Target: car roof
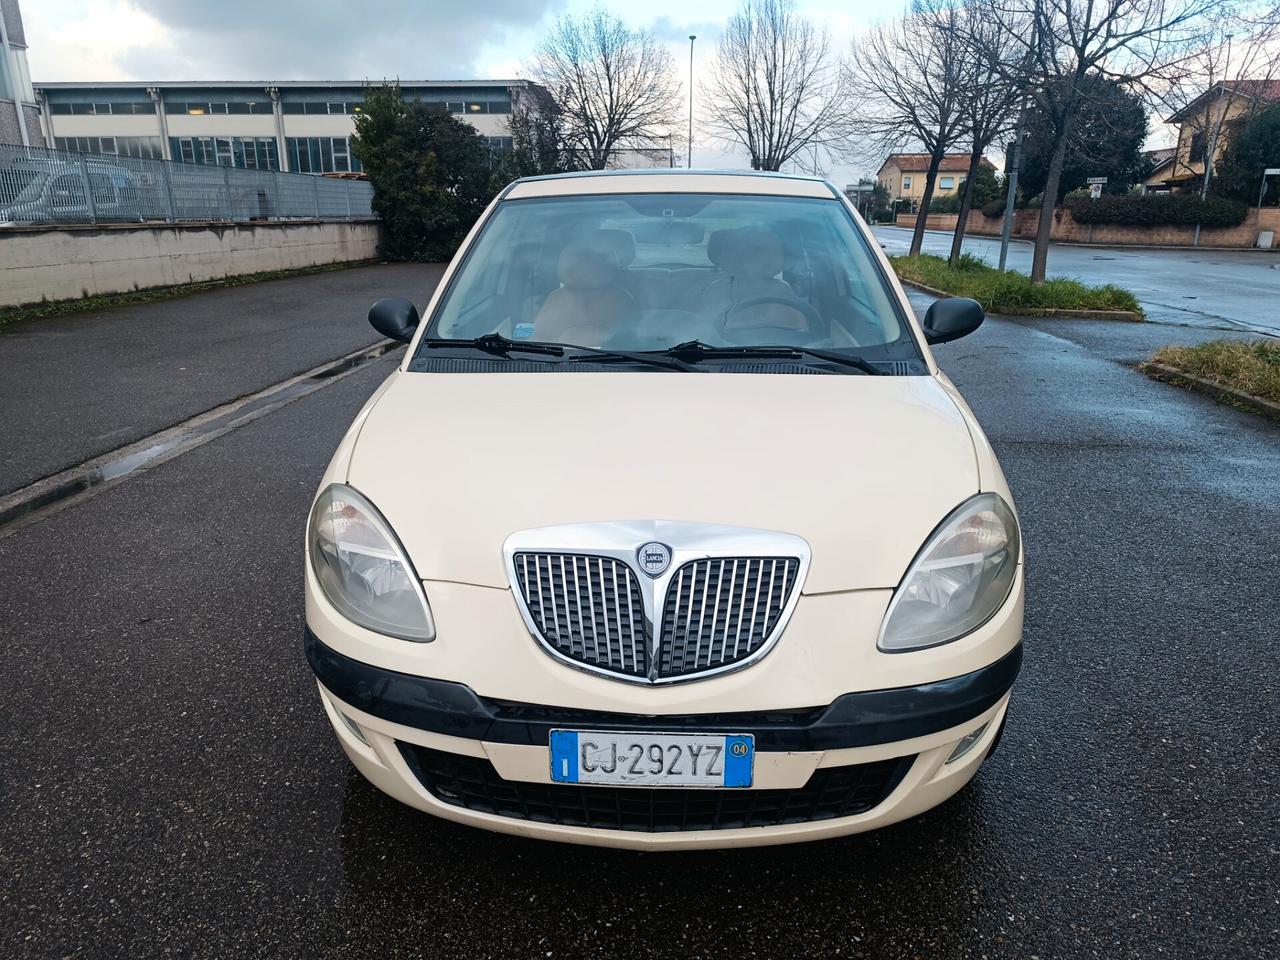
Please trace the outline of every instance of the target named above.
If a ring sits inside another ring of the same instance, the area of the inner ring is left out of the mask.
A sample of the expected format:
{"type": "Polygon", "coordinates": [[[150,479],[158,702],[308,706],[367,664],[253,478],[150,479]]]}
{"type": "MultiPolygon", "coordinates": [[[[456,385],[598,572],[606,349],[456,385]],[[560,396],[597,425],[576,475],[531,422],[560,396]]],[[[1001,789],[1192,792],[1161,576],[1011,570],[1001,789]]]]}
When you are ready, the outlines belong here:
{"type": "Polygon", "coordinates": [[[780,173],[737,170],[700,170],[657,168],[576,172],[520,179],[512,183],[503,194],[503,199],[560,196],[649,193],[714,193],[766,195],[788,197],[839,198],[840,194],[832,184],[820,178],[780,173]]]}

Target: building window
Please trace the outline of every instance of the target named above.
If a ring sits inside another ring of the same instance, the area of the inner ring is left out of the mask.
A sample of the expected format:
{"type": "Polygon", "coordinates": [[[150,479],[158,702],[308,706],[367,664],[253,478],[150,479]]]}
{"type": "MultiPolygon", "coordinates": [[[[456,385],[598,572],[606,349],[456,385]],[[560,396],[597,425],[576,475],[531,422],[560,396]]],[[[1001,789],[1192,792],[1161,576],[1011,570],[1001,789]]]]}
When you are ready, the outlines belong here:
{"type": "Polygon", "coordinates": [[[911,176],[903,176],[902,180],[903,186],[903,190],[911,190],[912,180],[911,176]]]}
{"type": "Polygon", "coordinates": [[[484,138],[487,146],[492,153],[507,153],[513,151],[513,138],[509,136],[491,136],[484,138]]]}
{"type": "Polygon", "coordinates": [[[279,170],[280,166],[276,139],[271,137],[239,137],[221,138],[199,137],[175,137],[170,140],[173,159],[185,163],[267,170],[279,170]]]}
{"type": "Polygon", "coordinates": [[[138,114],[151,115],[155,113],[153,102],[121,102],[112,101],[91,103],[49,102],[49,112],[53,115],[134,115],[138,114]]]}
{"type": "Polygon", "coordinates": [[[954,189],[955,184],[954,177],[950,176],[945,176],[940,178],[940,188],[946,190],[954,189]]]}
{"type": "Polygon", "coordinates": [[[160,137],[55,137],[55,147],[60,150],[154,159],[163,159],[163,154],[160,137]]]}
{"type": "Polygon", "coordinates": [[[181,102],[166,102],[165,109],[167,114],[190,115],[271,114],[273,111],[271,102],[241,101],[216,101],[212,102],[200,101],[185,101],[181,102]]]}
{"type": "Polygon", "coordinates": [[[350,147],[349,139],[345,137],[311,137],[307,138],[288,138],[287,147],[290,163],[290,168],[293,172],[308,173],[356,172],[362,171],[361,164],[350,147]]]}
{"type": "Polygon", "coordinates": [[[1197,131],[1192,133],[1189,149],[1189,161],[1193,163],[1201,163],[1205,161],[1206,155],[1206,134],[1202,131],[1197,131]]]}

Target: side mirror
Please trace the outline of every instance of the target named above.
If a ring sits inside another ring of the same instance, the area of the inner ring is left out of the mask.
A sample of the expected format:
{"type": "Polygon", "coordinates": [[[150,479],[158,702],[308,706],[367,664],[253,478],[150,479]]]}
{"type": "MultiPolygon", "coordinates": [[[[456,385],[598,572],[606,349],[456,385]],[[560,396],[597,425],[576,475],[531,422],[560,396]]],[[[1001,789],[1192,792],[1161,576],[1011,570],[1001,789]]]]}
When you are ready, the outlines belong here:
{"type": "Polygon", "coordinates": [[[383,298],[374,303],[368,314],[369,321],[373,328],[386,337],[401,342],[407,342],[411,340],[419,323],[419,315],[415,306],[407,300],[396,298],[383,298]]]}
{"type": "Polygon", "coordinates": [[[953,341],[974,332],[984,321],[985,315],[983,308],[977,301],[966,298],[948,298],[937,301],[930,306],[924,318],[923,326],[928,344],[935,344],[953,341]]]}

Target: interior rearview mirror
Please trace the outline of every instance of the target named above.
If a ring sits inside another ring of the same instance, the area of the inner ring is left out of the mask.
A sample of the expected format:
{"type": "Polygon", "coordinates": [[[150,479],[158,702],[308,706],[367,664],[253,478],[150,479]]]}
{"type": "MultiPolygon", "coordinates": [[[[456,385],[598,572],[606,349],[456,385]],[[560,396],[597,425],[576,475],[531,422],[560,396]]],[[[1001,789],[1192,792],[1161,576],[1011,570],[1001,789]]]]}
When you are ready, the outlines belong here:
{"type": "Polygon", "coordinates": [[[369,321],[373,328],[386,337],[401,342],[411,341],[419,322],[419,315],[415,306],[407,300],[396,298],[383,298],[374,303],[368,314],[369,321]]]}
{"type": "Polygon", "coordinates": [[[984,321],[985,315],[983,308],[977,301],[966,298],[948,298],[937,301],[930,306],[924,318],[923,326],[927,341],[931,344],[950,342],[974,332],[984,321]]]}

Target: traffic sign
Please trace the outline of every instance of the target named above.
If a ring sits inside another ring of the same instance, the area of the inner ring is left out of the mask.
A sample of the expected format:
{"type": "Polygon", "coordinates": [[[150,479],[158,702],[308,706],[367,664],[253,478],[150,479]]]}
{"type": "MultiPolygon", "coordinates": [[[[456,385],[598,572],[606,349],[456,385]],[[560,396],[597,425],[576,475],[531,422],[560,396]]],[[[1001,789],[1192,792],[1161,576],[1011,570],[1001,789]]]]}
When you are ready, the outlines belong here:
{"type": "Polygon", "coordinates": [[[1107,177],[1092,177],[1087,179],[1087,183],[1091,185],[1097,184],[1099,185],[1108,183],[1107,177]]]}

